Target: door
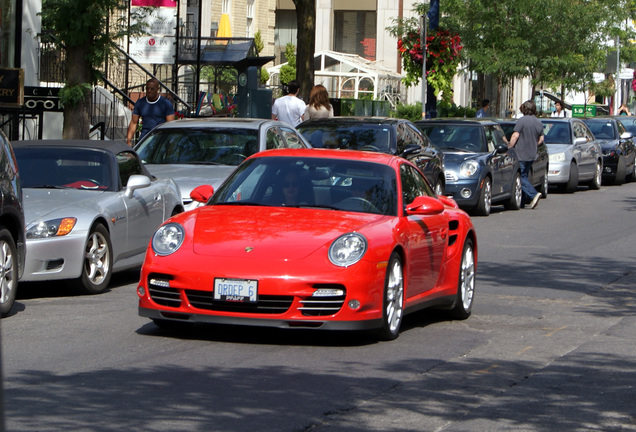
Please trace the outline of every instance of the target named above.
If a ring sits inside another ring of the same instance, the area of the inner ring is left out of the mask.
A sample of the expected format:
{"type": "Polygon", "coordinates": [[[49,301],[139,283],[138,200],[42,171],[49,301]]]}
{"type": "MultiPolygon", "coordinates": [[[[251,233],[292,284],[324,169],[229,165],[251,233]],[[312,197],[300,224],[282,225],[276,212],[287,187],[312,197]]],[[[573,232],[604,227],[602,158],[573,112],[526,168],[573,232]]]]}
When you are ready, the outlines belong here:
{"type": "MultiPolygon", "coordinates": [[[[407,268],[408,274],[407,296],[410,297],[419,295],[435,287],[439,277],[447,240],[447,231],[448,223],[444,214],[426,216],[418,215],[406,216],[407,229],[405,234],[407,238],[406,245],[410,264],[407,268]]],[[[410,203],[418,196],[436,196],[419,171],[407,164],[401,164],[400,171],[403,205],[405,206],[410,203]]]]}

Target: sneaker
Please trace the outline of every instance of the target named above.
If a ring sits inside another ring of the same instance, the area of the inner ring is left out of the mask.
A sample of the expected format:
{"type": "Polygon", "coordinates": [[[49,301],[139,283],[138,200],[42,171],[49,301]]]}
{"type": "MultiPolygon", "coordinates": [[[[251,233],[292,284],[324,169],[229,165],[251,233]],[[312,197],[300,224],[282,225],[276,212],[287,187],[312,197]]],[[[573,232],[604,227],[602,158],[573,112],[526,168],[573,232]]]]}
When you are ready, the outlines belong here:
{"type": "Polygon", "coordinates": [[[535,209],[537,206],[541,197],[541,193],[537,193],[532,200],[530,204],[531,209],[535,209]]]}

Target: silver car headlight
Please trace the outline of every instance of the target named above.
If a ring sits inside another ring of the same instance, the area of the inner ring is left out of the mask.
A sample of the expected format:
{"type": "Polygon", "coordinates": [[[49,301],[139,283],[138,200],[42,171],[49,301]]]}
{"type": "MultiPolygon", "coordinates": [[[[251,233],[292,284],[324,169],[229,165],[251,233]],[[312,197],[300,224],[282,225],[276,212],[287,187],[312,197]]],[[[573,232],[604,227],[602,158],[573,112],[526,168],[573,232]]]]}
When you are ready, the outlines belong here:
{"type": "Polygon", "coordinates": [[[26,234],[26,239],[38,239],[59,236],[63,236],[69,234],[72,230],[77,222],[76,218],[68,217],[70,218],[61,218],[39,222],[27,229],[26,234]]]}
{"type": "Polygon", "coordinates": [[[169,223],[162,226],[157,230],[153,236],[151,245],[154,252],[158,255],[164,256],[172,254],[179,249],[183,242],[185,233],[184,229],[180,224],[174,223],[169,223]]]}
{"type": "Polygon", "coordinates": [[[479,171],[479,165],[475,160],[470,160],[463,163],[460,168],[460,174],[465,177],[472,177],[476,175],[479,171]]]}
{"type": "Polygon", "coordinates": [[[342,267],[347,267],[354,264],[360,260],[367,250],[367,242],[364,236],[357,233],[347,233],[336,239],[330,246],[328,254],[330,260],[334,265],[342,267]]]}
{"type": "Polygon", "coordinates": [[[559,153],[549,154],[549,161],[552,162],[562,162],[566,160],[564,151],[559,153]]]}

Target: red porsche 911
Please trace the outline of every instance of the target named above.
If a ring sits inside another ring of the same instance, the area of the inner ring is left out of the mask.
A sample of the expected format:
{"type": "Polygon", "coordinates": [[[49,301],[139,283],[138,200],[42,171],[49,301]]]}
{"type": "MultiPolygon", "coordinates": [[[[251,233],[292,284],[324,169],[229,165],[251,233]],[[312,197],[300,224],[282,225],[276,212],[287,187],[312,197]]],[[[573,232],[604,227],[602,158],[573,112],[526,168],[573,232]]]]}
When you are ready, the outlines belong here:
{"type": "Polygon", "coordinates": [[[138,290],[140,315],[151,319],[159,326],[196,322],[332,330],[373,330],[381,340],[396,339],[404,314],[428,307],[446,309],[452,319],[467,319],[471,313],[474,295],[477,258],[476,233],[469,216],[449,198],[435,195],[430,185],[415,165],[400,157],[378,153],[342,150],[305,149],[264,151],[246,160],[213,194],[210,186],[195,188],[192,198],[207,201],[207,205],[172,217],[156,231],[146,254],[138,290]]]}

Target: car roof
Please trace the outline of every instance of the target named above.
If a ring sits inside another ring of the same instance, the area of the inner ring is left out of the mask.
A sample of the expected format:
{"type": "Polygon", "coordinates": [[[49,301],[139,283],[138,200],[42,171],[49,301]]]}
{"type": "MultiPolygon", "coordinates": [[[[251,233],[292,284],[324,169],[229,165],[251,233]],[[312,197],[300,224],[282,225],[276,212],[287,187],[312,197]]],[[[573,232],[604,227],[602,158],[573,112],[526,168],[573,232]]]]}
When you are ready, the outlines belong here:
{"type": "Polygon", "coordinates": [[[299,149],[275,149],[263,151],[249,157],[248,159],[267,157],[304,157],[327,158],[331,158],[343,160],[351,160],[372,162],[391,165],[397,160],[406,160],[400,157],[384,153],[355,150],[329,149],[297,148],[299,149]]]}
{"type": "Polygon", "coordinates": [[[269,119],[251,118],[223,118],[207,117],[205,118],[186,118],[160,124],[156,129],[197,128],[204,128],[208,127],[219,128],[240,128],[258,130],[264,123],[276,123],[287,126],[285,123],[269,119]]]}
{"type": "Polygon", "coordinates": [[[322,125],[329,124],[395,124],[401,122],[411,122],[407,120],[389,117],[375,116],[339,116],[335,117],[325,118],[310,119],[298,125],[298,127],[308,125],[314,125],[318,124],[322,125]]]}
{"type": "Polygon", "coordinates": [[[443,118],[427,119],[419,120],[415,122],[418,125],[450,124],[463,125],[489,125],[498,124],[494,119],[488,118],[459,118],[449,117],[447,118],[443,118]]]}
{"type": "Polygon", "coordinates": [[[80,147],[90,149],[96,149],[108,151],[114,154],[117,154],[124,151],[130,151],[134,152],[133,148],[128,145],[124,140],[93,140],[83,139],[79,140],[69,139],[46,139],[44,140],[17,140],[10,143],[16,148],[39,147],[80,147]]]}

